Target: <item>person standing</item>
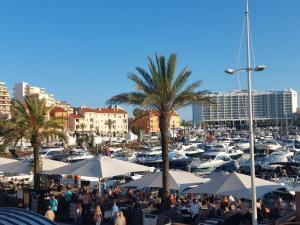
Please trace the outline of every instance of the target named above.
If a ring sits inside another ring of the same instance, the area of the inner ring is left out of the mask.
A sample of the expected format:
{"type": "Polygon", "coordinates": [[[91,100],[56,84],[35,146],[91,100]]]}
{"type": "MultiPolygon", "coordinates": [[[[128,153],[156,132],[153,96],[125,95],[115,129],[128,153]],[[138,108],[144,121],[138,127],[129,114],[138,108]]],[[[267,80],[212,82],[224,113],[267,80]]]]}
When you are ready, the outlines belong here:
{"type": "Polygon", "coordinates": [[[54,195],[51,195],[51,196],[49,204],[51,208],[54,213],[54,215],[57,211],[58,204],[58,200],[56,199],[54,195]]]}
{"type": "Polygon", "coordinates": [[[105,149],[106,155],[107,157],[111,157],[111,152],[109,146],[106,146],[106,151],[105,149]]]}
{"type": "Polygon", "coordinates": [[[82,223],[82,208],[81,203],[79,203],[76,205],[76,209],[75,224],[77,225],[81,225],[82,223]]]}
{"type": "Polygon", "coordinates": [[[113,200],[112,205],[113,203],[112,208],[112,217],[114,223],[115,221],[118,216],[119,209],[116,203],[116,200],[113,200]]]}

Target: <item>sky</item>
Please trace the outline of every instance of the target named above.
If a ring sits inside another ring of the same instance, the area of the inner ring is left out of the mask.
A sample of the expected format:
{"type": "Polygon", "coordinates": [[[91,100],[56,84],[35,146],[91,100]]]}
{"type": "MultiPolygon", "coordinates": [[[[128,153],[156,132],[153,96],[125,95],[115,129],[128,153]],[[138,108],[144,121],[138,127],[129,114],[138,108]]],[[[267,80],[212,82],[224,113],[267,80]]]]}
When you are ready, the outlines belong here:
{"type": "MultiPolygon", "coordinates": [[[[199,90],[205,90],[222,92],[246,87],[246,75],[228,76],[223,71],[227,68],[245,67],[245,38],[242,34],[244,20],[245,0],[141,0],[80,0],[12,0],[0,2],[0,80],[6,83],[11,91],[15,82],[27,81],[30,85],[45,87],[47,91],[54,94],[56,99],[66,101],[74,106],[85,105],[91,107],[103,107],[107,99],[119,93],[131,91],[134,84],[127,79],[129,72],[135,72],[135,66],[147,67],[147,56],[154,57],[158,53],[166,56],[176,52],[178,59],[177,72],[187,64],[192,71],[190,82],[202,79],[203,84],[199,90]]],[[[267,65],[266,71],[253,74],[253,85],[255,90],[279,90],[290,88],[300,91],[299,63],[300,59],[300,23],[300,0],[249,0],[252,40],[254,53],[252,57],[253,65],[267,65]]],[[[183,119],[191,119],[191,106],[179,111],[183,119]]]]}

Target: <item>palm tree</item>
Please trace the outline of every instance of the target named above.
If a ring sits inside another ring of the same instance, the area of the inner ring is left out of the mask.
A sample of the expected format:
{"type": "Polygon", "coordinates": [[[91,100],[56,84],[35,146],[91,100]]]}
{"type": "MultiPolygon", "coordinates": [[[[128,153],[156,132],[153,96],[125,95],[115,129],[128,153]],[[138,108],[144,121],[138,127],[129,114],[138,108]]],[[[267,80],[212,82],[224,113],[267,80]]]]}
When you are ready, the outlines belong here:
{"type": "Polygon", "coordinates": [[[25,102],[24,106],[21,102],[17,101],[13,109],[17,115],[6,123],[2,134],[3,136],[3,146],[4,148],[12,144],[15,144],[23,138],[30,141],[32,147],[34,151],[34,186],[36,190],[39,188],[39,176],[40,172],[39,153],[43,141],[44,141],[50,138],[58,137],[62,139],[67,142],[67,138],[65,134],[62,130],[64,119],[55,117],[53,118],[49,118],[49,113],[51,110],[51,108],[46,106],[45,100],[41,100],[37,96],[33,96],[29,97],[25,97],[25,102]]]}
{"type": "Polygon", "coordinates": [[[210,100],[206,96],[207,91],[195,91],[200,86],[201,81],[194,82],[189,85],[185,85],[191,74],[191,72],[186,66],[175,78],[176,60],[176,54],[171,54],[167,62],[164,56],[158,55],[156,57],[156,66],[151,58],[148,57],[149,72],[140,67],[135,68],[140,75],[132,74],[129,75],[129,79],[135,83],[135,90],[128,93],[123,93],[110,98],[107,102],[107,104],[128,104],[140,107],[142,109],[156,111],[159,115],[159,125],[161,136],[162,156],[163,162],[162,169],[163,173],[162,180],[163,185],[162,196],[162,208],[164,211],[169,209],[169,203],[168,199],[170,192],[169,178],[168,174],[169,170],[168,147],[169,137],[167,136],[169,127],[171,114],[177,109],[192,103],[197,103],[201,104],[205,103],[210,104],[210,100]]]}
{"type": "Polygon", "coordinates": [[[111,141],[111,137],[112,133],[111,135],[112,126],[116,123],[114,122],[116,121],[110,119],[106,120],[104,124],[108,127],[110,135],[110,143],[111,141]]]}

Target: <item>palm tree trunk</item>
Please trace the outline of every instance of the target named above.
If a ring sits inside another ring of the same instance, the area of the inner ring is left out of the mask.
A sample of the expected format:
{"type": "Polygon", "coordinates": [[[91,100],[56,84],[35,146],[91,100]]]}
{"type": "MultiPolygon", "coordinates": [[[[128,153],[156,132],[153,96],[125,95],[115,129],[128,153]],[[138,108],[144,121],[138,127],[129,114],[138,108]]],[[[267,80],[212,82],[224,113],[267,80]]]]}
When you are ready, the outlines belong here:
{"type": "Polygon", "coordinates": [[[159,123],[161,135],[162,158],[162,197],[162,211],[168,211],[170,207],[169,197],[170,193],[169,170],[169,166],[168,149],[168,143],[169,139],[167,135],[168,129],[168,124],[169,122],[168,117],[166,113],[161,113],[159,120],[159,123]]]}
{"type": "Polygon", "coordinates": [[[31,139],[31,144],[33,148],[34,152],[34,189],[37,190],[39,189],[40,177],[40,164],[39,155],[41,144],[40,140],[39,139],[36,135],[33,135],[31,139]]]}

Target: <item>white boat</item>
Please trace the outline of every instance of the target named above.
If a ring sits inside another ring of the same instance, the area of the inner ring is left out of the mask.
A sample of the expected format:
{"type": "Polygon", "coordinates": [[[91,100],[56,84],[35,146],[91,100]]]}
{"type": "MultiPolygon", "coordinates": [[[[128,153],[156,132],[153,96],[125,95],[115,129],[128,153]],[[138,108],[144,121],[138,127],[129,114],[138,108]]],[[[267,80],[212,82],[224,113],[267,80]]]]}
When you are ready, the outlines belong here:
{"type": "Polygon", "coordinates": [[[203,152],[204,153],[205,151],[203,149],[192,146],[192,147],[186,149],[178,150],[176,151],[182,153],[189,157],[193,157],[192,158],[201,156],[203,152]]]}
{"type": "Polygon", "coordinates": [[[277,151],[279,152],[274,152],[270,154],[262,164],[262,168],[267,169],[271,167],[272,165],[273,164],[287,162],[292,161],[293,154],[292,152],[284,151],[277,151]]]}
{"type": "Polygon", "coordinates": [[[206,161],[197,160],[193,160],[191,164],[190,163],[191,172],[194,172],[203,175],[211,173],[212,171],[221,166],[231,161],[232,160],[226,153],[220,152],[220,153],[210,159],[206,161]]]}
{"type": "MultiPolygon", "coordinates": [[[[40,158],[51,159],[56,155],[61,154],[63,152],[64,148],[44,148],[46,149],[41,149],[39,153],[40,158]]],[[[29,159],[33,159],[34,157],[34,155],[33,154],[28,157],[29,159]]]]}
{"type": "Polygon", "coordinates": [[[242,150],[249,149],[250,147],[250,142],[248,140],[242,139],[243,140],[239,140],[235,142],[235,146],[240,149],[242,150]]]}
{"type": "Polygon", "coordinates": [[[136,155],[133,151],[129,151],[128,150],[124,151],[120,151],[112,154],[112,158],[116,158],[116,159],[125,161],[134,162],[136,159],[136,155]]]}
{"type": "Polygon", "coordinates": [[[70,156],[67,157],[62,160],[64,162],[66,162],[71,163],[80,161],[94,158],[94,156],[90,154],[90,153],[86,151],[81,149],[79,151],[78,148],[76,152],[76,150],[71,150],[73,151],[70,156]]]}
{"type": "Polygon", "coordinates": [[[214,145],[213,147],[202,154],[201,157],[205,158],[209,158],[217,156],[220,153],[224,153],[226,154],[233,159],[237,159],[241,157],[244,153],[243,151],[234,146],[231,146],[225,147],[222,145],[214,145]]]}
{"type": "Polygon", "coordinates": [[[256,144],[255,145],[256,150],[262,150],[269,149],[271,151],[276,151],[280,149],[281,148],[283,147],[275,140],[273,139],[268,139],[256,144]]]}

